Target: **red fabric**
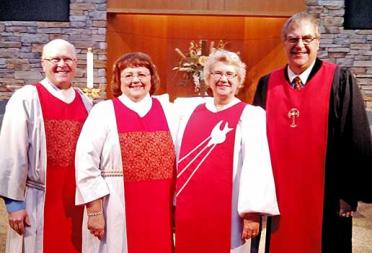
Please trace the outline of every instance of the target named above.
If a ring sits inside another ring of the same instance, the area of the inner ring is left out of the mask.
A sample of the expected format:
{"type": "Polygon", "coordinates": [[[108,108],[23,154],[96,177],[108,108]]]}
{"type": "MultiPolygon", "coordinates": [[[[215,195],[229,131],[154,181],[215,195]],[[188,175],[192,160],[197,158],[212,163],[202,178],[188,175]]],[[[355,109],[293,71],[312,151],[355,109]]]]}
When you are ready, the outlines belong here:
{"type": "Polygon", "coordinates": [[[128,108],[117,99],[113,100],[114,105],[123,161],[126,218],[128,245],[128,249],[129,253],[171,253],[173,249],[172,242],[172,206],[174,183],[175,156],[173,143],[165,116],[162,108],[158,100],[153,99],[153,104],[151,110],[142,118],[136,113],[128,108]]]}
{"type": "Polygon", "coordinates": [[[44,209],[43,253],[54,252],[81,252],[81,232],[83,212],[83,207],[76,207],[74,201],[76,185],[75,184],[75,170],[74,166],[75,150],[78,137],[83,124],[87,116],[87,112],[79,94],[75,90],[76,94],[74,101],[68,104],[56,98],[51,94],[40,84],[36,84],[43,114],[46,137],[47,161],[45,202],[44,209]]]}
{"type": "Polygon", "coordinates": [[[178,164],[178,170],[176,208],[176,253],[204,253],[208,252],[219,253],[225,253],[230,252],[231,240],[232,180],[234,143],[236,127],[245,105],[244,103],[239,103],[221,112],[215,113],[208,111],[204,104],[197,107],[191,116],[187,124],[183,137],[180,153],[180,160],[178,164]],[[218,145],[207,155],[214,145],[209,146],[202,152],[203,148],[207,146],[209,140],[202,145],[188,157],[182,160],[187,154],[211,135],[211,131],[221,120],[222,122],[220,129],[224,129],[226,122],[232,130],[226,134],[226,140],[218,145]],[[195,170],[198,164],[202,164],[192,177],[188,184],[187,181],[195,170]],[[195,159],[182,175],[179,173],[194,159],[195,159]],[[196,155],[201,152],[199,156],[196,155]],[[183,189],[182,187],[187,184],[183,189]]]}
{"type": "Polygon", "coordinates": [[[321,252],[322,224],[324,189],[325,160],[327,141],[329,102],[330,91],[335,69],[333,64],[323,63],[322,67],[310,81],[300,91],[292,89],[284,77],[284,69],[273,72],[270,77],[268,89],[267,106],[267,122],[268,136],[280,213],[279,219],[273,225],[270,244],[270,253],[299,253],[314,253],[321,252]],[[288,114],[292,108],[298,113],[293,122],[288,114]]]}

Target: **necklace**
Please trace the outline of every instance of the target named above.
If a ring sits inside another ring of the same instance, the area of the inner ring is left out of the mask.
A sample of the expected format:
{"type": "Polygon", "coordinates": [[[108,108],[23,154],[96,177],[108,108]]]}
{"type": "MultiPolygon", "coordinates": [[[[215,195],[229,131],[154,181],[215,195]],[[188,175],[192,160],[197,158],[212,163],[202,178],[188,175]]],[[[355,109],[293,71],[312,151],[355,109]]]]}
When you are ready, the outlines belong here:
{"type": "Polygon", "coordinates": [[[216,110],[219,111],[223,109],[226,105],[221,105],[215,104],[216,110]]]}

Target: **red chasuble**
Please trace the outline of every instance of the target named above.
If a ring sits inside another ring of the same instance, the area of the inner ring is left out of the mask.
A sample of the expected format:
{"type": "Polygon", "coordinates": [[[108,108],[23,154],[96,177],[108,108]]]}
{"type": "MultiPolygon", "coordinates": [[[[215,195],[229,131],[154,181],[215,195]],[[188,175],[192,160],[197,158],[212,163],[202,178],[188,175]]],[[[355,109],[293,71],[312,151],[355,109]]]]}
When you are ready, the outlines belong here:
{"type": "Polygon", "coordinates": [[[279,219],[274,222],[271,235],[270,248],[270,253],[299,253],[314,253],[321,252],[323,210],[325,163],[327,141],[329,102],[331,87],[336,65],[324,62],[321,68],[309,82],[300,91],[292,89],[285,78],[284,69],[273,72],[270,76],[268,87],[267,104],[266,103],[268,136],[280,213],[279,219]]]}
{"type": "Polygon", "coordinates": [[[142,118],[135,112],[126,107],[118,98],[113,100],[120,142],[123,165],[124,178],[125,208],[128,248],[128,253],[168,253],[172,252],[172,205],[174,186],[175,154],[174,147],[164,112],[158,100],[152,98],[152,106],[150,111],[142,118]]]}
{"type": "Polygon", "coordinates": [[[183,136],[178,165],[176,200],[176,253],[225,253],[230,252],[231,240],[232,184],[234,142],[236,127],[245,105],[241,102],[225,110],[218,112],[210,112],[204,104],[198,106],[190,117],[183,136]]]}
{"type": "Polygon", "coordinates": [[[83,208],[75,206],[75,169],[74,165],[76,144],[83,124],[88,114],[79,94],[75,90],[75,99],[69,104],[58,99],[48,92],[39,82],[36,86],[43,114],[46,138],[47,161],[46,180],[46,186],[44,212],[43,249],[43,253],[67,252],[71,253],[76,252],[81,252],[81,243],[83,208]]]}

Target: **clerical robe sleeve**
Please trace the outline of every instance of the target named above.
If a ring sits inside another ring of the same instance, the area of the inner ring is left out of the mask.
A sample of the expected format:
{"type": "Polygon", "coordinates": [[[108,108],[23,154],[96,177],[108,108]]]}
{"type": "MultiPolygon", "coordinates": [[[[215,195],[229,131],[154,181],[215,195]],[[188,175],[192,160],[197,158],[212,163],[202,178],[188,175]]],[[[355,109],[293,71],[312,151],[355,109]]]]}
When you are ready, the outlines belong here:
{"type": "Polygon", "coordinates": [[[168,126],[172,137],[173,143],[175,144],[177,132],[178,131],[179,117],[175,107],[174,104],[169,101],[169,95],[167,94],[161,94],[163,95],[154,96],[152,96],[160,101],[158,102],[160,102],[166,117],[168,126]]]}
{"type": "Polygon", "coordinates": [[[31,86],[26,86],[15,92],[6,105],[6,109],[2,124],[0,136],[0,153],[1,157],[0,162],[0,196],[19,201],[24,201],[25,197],[26,182],[29,166],[32,159],[28,159],[28,151],[30,148],[30,154],[33,149],[29,145],[36,145],[36,143],[31,143],[31,137],[33,133],[38,133],[37,129],[41,128],[42,119],[38,118],[31,118],[32,111],[41,109],[35,105],[39,105],[37,100],[36,89],[31,86]]]}
{"type": "Polygon", "coordinates": [[[333,171],[332,168],[329,176],[337,178],[337,189],[339,196],[350,204],[356,207],[356,201],[372,202],[372,188],[369,183],[372,177],[372,145],[370,128],[361,93],[355,78],[350,71],[345,68],[338,68],[335,74],[332,89],[332,94],[330,106],[329,129],[329,146],[327,156],[328,165],[335,165],[333,171]]]}
{"type": "Polygon", "coordinates": [[[112,101],[104,101],[94,106],[85,122],[78,140],[75,159],[76,174],[76,196],[75,201],[76,205],[86,204],[87,203],[100,198],[109,194],[109,189],[104,179],[101,174],[101,170],[104,163],[103,156],[105,146],[110,145],[106,142],[110,140],[108,137],[110,132],[110,123],[116,118],[112,118],[112,101]]]}
{"type": "Polygon", "coordinates": [[[277,201],[274,181],[271,164],[269,149],[266,132],[266,113],[262,108],[249,105],[244,110],[241,118],[240,129],[242,138],[241,143],[242,147],[241,152],[242,165],[240,179],[238,205],[238,211],[240,215],[247,213],[259,213],[269,215],[278,215],[279,211],[277,201]]]}
{"type": "Polygon", "coordinates": [[[268,75],[261,77],[258,83],[255,94],[253,102],[253,105],[259,106],[265,109],[266,107],[266,102],[267,90],[269,75],[268,75]]]}

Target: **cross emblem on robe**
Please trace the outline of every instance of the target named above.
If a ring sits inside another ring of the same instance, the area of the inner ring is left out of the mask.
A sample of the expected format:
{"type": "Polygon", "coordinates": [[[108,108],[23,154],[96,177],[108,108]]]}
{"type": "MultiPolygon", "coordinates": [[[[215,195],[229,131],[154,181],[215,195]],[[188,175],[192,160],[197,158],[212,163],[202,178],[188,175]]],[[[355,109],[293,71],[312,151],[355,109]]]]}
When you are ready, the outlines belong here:
{"type": "Polygon", "coordinates": [[[296,108],[292,108],[288,113],[288,118],[289,118],[291,122],[290,123],[290,127],[294,128],[297,127],[296,120],[300,115],[300,113],[298,109],[296,108]]]}

